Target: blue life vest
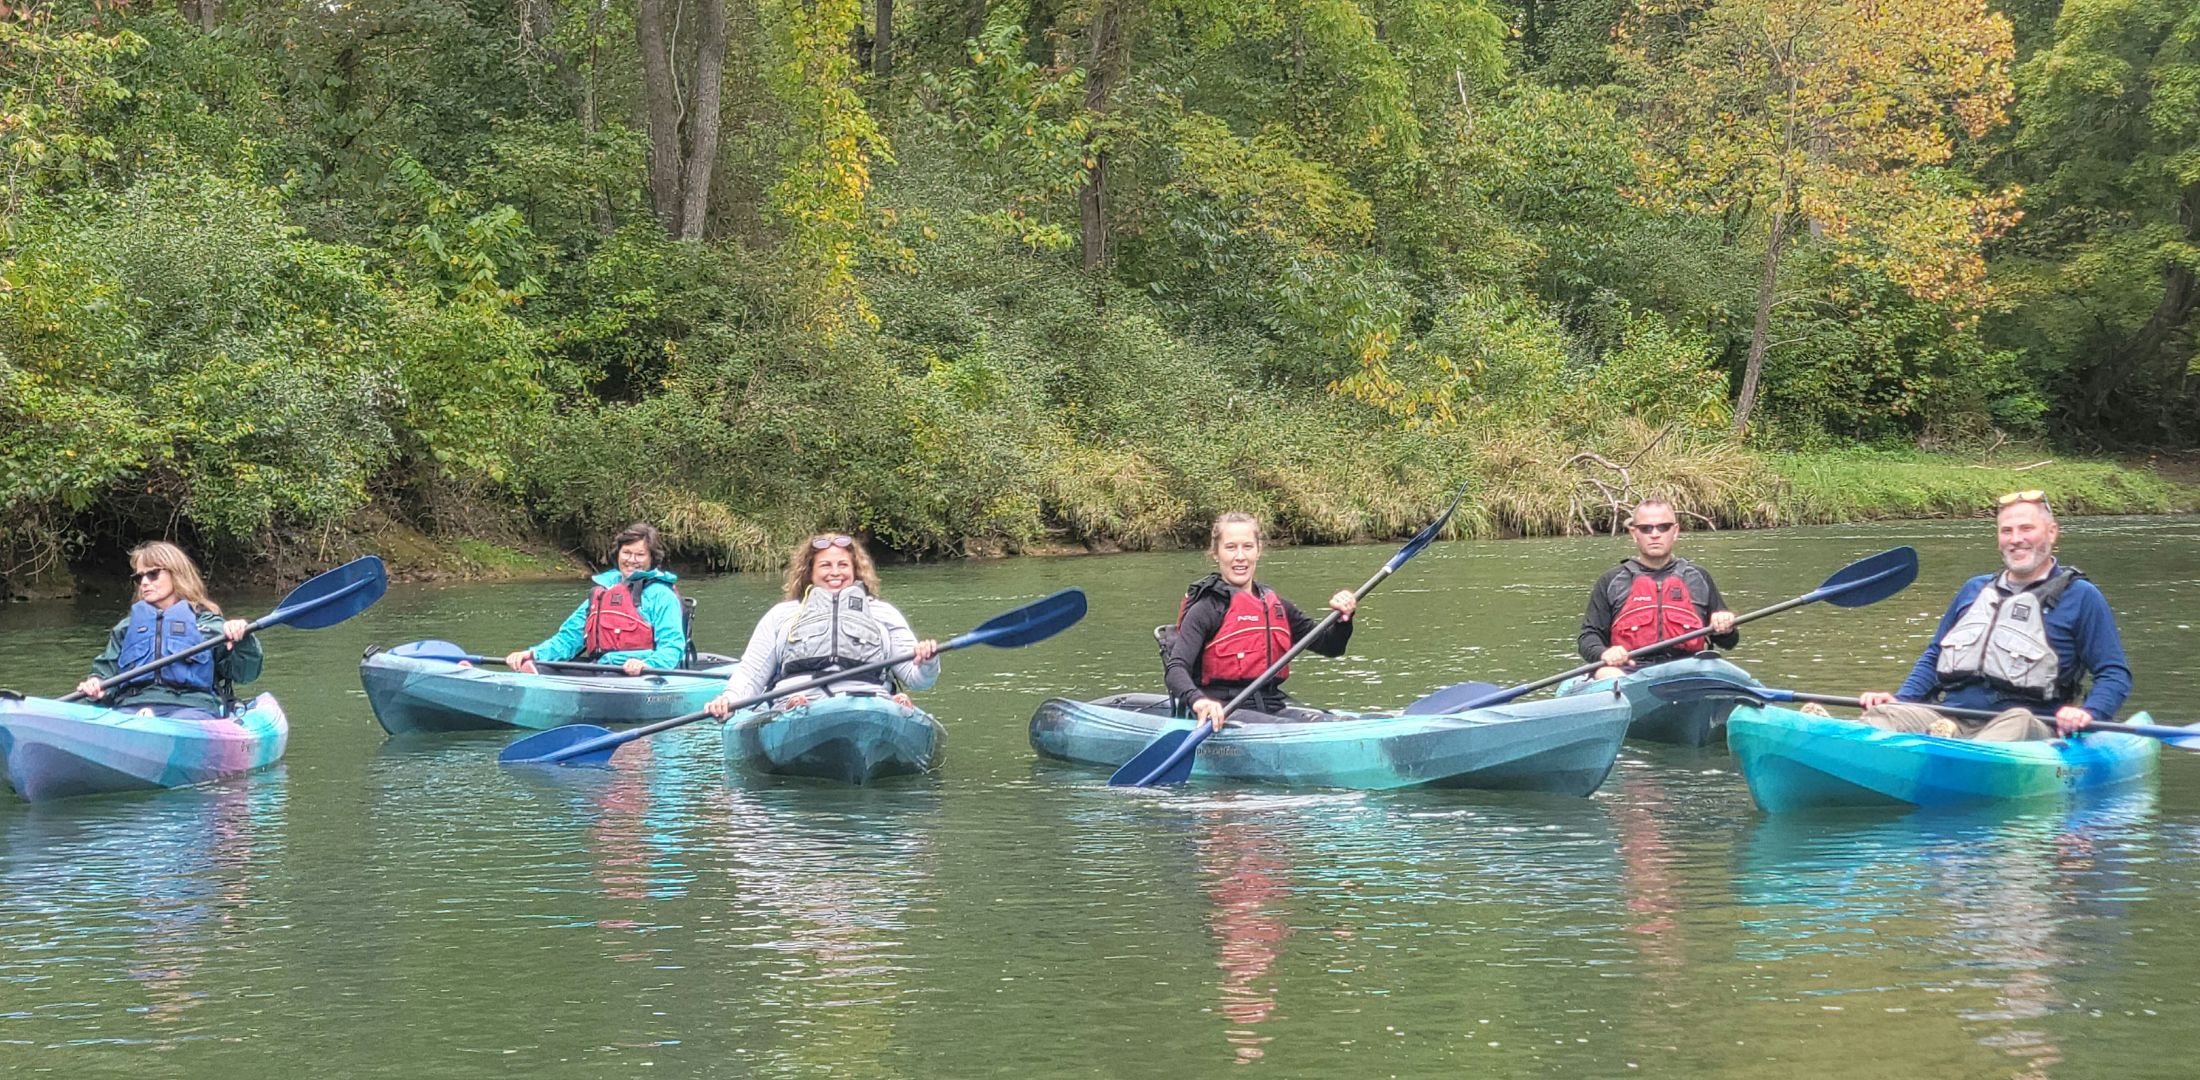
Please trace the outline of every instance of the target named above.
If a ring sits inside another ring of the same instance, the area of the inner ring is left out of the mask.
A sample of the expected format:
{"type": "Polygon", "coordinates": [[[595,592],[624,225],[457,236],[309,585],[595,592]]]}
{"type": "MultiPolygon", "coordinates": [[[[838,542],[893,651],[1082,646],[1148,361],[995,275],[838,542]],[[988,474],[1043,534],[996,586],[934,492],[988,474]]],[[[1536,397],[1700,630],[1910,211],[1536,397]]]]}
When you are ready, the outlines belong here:
{"type": "MultiPolygon", "coordinates": [[[[187,602],[178,601],[163,612],[140,600],[133,604],[117,662],[120,670],[128,670],[200,643],[205,639],[198,626],[198,612],[187,602]]],[[[186,690],[215,693],[215,649],[208,649],[121,684],[124,688],[146,686],[157,683],[186,690]]]]}

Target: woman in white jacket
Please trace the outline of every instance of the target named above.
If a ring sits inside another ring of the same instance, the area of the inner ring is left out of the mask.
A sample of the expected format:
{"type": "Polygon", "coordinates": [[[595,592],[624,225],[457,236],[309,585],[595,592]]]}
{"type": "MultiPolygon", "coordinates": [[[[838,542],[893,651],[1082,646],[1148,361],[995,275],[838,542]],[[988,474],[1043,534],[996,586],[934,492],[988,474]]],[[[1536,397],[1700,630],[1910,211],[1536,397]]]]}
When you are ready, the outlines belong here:
{"type": "MultiPolygon", "coordinates": [[[[875,564],[859,540],[843,534],[827,533],[808,538],[792,552],[786,579],[786,599],[769,610],[758,623],[725,692],[707,707],[714,716],[728,716],[734,702],[761,696],[772,689],[907,654],[915,656],[884,671],[826,683],[817,694],[867,693],[890,694],[907,705],[903,689],[924,690],[938,678],[937,641],[916,638],[905,616],[880,597],[875,564]]],[[[778,703],[790,708],[805,703],[810,695],[799,692],[778,703]]]]}

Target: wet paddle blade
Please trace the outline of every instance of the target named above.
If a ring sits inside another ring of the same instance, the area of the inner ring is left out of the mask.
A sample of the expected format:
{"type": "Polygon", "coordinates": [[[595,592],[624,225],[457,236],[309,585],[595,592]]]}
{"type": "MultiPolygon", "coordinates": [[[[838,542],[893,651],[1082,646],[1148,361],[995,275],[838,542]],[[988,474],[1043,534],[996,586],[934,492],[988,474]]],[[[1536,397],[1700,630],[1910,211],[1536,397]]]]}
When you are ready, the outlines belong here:
{"type": "Polygon", "coordinates": [[[1049,638],[1081,620],[1087,610],[1087,599],[1082,589],[1071,587],[1000,615],[945,643],[942,649],[954,649],[980,644],[1003,648],[1024,646],[1049,638]]]}
{"type": "Polygon", "coordinates": [[[1451,685],[1432,692],[1408,705],[1401,711],[1401,715],[1451,715],[1465,711],[1467,705],[1499,692],[1501,688],[1491,683],[1475,681],[1451,685]]]}
{"type": "Polygon", "coordinates": [[[1900,592],[1915,580],[1918,568],[1917,553],[1913,547],[1901,546],[1850,564],[1829,577],[1816,591],[1817,598],[1839,607],[1860,607],[1876,603],[1900,592]]]}
{"type": "MultiPolygon", "coordinates": [[[[546,730],[516,741],[499,753],[498,761],[505,764],[537,762],[587,742],[613,735],[611,731],[599,726],[584,724],[572,724],[546,730]]],[[[613,744],[585,754],[554,759],[561,762],[581,764],[607,764],[618,747],[613,744]]]]}
{"type": "Polygon", "coordinates": [[[454,642],[431,639],[399,644],[386,651],[388,655],[409,658],[440,661],[455,663],[469,660],[473,657],[454,642]]]}
{"type": "Polygon", "coordinates": [[[1386,569],[1392,573],[1417,554],[1435,539],[1454,514],[1468,489],[1469,484],[1462,484],[1450,504],[1444,512],[1407,542],[1386,564],[1386,569]]]}
{"type": "Polygon", "coordinates": [[[305,582],[286,596],[276,610],[256,621],[257,626],[287,625],[301,629],[316,629],[338,624],[368,608],[386,592],[387,576],[383,561],[377,556],[369,555],[335,568],[305,582]]]}

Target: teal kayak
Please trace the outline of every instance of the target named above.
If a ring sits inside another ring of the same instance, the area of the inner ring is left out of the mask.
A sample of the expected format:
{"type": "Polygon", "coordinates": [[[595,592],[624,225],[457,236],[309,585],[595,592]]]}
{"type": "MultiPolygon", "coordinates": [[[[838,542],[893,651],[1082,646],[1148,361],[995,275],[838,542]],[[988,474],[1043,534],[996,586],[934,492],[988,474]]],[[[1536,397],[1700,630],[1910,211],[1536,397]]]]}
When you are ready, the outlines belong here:
{"type": "MultiPolygon", "coordinates": [[[[1808,715],[1785,708],[1738,704],[1728,720],[1728,739],[1757,805],[1769,813],[1819,807],[1889,805],[1939,806],[2068,795],[2113,789],[2145,778],[2155,770],[2160,752],[2159,739],[2107,731],[2074,738],[2023,742],[1979,742],[1881,730],[1851,720],[1808,715]]],[[[2130,722],[2148,723],[2143,712],[2130,722]]]]}
{"type": "Polygon", "coordinates": [[[173,719],[82,703],[30,697],[0,697],[0,749],[8,784],[23,800],[38,801],[112,792],[182,787],[246,773],[274,763],[283,755],[287,741],[287,719],[273,695],[261,694],[234,716],[210,720],[173,719]]]}
{"type": "Polygon", "coordinates": [[[1667,701],[1652,694],[1652,686],[1679,678],[1712,677],[1748,686],[1763,685],[1741,668],[1718,657],[1694,657],[1648,666],[1614,679],[1593,681],[1571,680],[1557,688],[1559,696],[1615,690],[1626,696],[1631,708],[1629,738],[1693,747],[1723,744],[1726,740],[1726,721],[1735,704],[1734,698],[1712,697],[1686,701],[1667,701]]]}
{"type": "Polygon", "coordinates": [[[810,777],[859,785],[886,778],[923,773],[938,768],[944,756],[945,729],[925,711],[882,696],[850,694],[813,699],[800,706],[746,711],[731,717],[724,727],[724,754],[728,767],[761,775],[810,777]]]}
{"type": "MultiPolygon", "coordinates": [[[[726,688],[725,679],[682,676],[603,674],[533,674],[395,654],[370,648],[361,661],[360,678],[378,722],[393,736],[473,730],[541,730],[577,722],[607,726],[647,723],[698,711],[726,688]]],[[[730,674],[731,664],[720,656],[705,659],[730,674]]]]}
{"type": "MultiPolygon", "coordinates": [[[[1631,714],[1625,697],[1609,692],[1531,702],[1507,704],[1454,715],[1293,711],[1293,716],[1250,720],[1210,737],[1195,752],[1193,776],[1257,783],[1378,790],[1416,787],[1530,791],[1587,796],[1610,774],[1631,714]]],[[[1163,694],[1124,694],[1089,702],[1050,698],[1039,707],[1030,724],[1031,745],[1043,757],[1108,768],[1121,767],[1163,732],[1191,729],[1193,721],[1177,717],[1163,694]]]]}

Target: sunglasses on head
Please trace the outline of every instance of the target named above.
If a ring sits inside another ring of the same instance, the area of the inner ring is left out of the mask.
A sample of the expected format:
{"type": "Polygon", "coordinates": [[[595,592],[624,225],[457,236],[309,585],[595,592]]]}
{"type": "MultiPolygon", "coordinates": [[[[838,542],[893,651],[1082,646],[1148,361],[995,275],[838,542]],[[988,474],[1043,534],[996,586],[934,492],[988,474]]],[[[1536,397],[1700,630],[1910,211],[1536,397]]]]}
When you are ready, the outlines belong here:
{"type": "Polygon", "coordinates": [[[1997,499],[1997,507],[2005,507],[2026,502],[2035,503],[2051,511],[2051,507],[2044,491],[2039,489],[2032,489],[2004,494],[1997,499]]]}
{"type": "Polygon", "coordinates": [[[1631,525],[1630,528],[1637,533],[1654,535],[1674,530],[1677,526],[1677,522],[1663,522],[1661,523],[1648,523],[1631,525]]]}
{"type": "Polygon", "coordinates": [[[132,573],[129,578],[134,584],[142,584],[155,580],[166,572],[165,568],[156,567],[132,573]]]}
{"type": "Polygon", "coordinates": [[[811,541],[811,547],[820,551],[830,547],[850,548],[853,543],[852,538],[846,535],[832,535],[817,537],[811,541]]]}

